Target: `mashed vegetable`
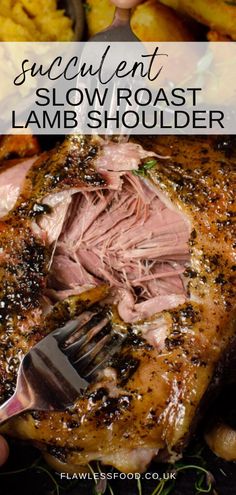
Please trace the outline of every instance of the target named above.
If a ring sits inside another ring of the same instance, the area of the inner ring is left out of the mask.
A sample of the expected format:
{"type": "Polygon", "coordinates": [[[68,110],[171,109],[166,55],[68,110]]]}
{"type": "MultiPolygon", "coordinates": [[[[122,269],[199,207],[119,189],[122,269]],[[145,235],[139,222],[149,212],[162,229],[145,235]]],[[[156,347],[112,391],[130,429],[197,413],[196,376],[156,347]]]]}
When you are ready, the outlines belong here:
{"type": "Polygon", "coordinates": [[[57,9],[57,0],[0,0],[0,41],[71,41],[74,37],[71,20],[66,16],[64,10],[57,9]]]}

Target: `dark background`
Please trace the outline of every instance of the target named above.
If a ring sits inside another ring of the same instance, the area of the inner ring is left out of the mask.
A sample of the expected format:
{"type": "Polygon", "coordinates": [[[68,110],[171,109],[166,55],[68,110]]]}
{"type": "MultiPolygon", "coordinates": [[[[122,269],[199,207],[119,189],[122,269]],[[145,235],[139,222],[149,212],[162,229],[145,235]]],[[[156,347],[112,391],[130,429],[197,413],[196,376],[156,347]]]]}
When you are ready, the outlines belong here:
{"type": "MultiPolygon", "coordinates": [[[[42,470],[47,466],[41,461],[39,464],[39,470],[35,469],[29,469],[18,474],[0,475],[0,495],[52,495],[57,493],[53,482],[50,477],[50,474],[54,475],[61,485],[62,483],[52,470],[47,473],[42,470]]],[[[205,445],[202,455],[205,462],[205,466],[211,473],[214,476],[215,482],[212,490],[207,493],[214,495],[236,495],[236,464],[223,461],[210,452],[210,451],[205,445]]],[[[33,461],[39,457],[39,452],[31,447],[17,443],[11,441],[11,456],[9,461],[6,466],[0,470],[0,474],[8,470],[19,469],[30,465],[33,461]]],[[[173,495],[195,495],[197,492],[194,486],[197,478],[195,471],[191,470],[187,470],[178,475],[175,485],[168,494],[173,495]]],[[[59,495],[90,495],[94,494],[94,485],[92,481],[80,481],[75,482],[67,481],[63,483],[65,489],[59,489],[59,495]]],[[[138,495],[137,481],[119,480],[114,480],[110,483],[115,495],[138,495]]],[[[157,485],[157,481],[153,480],[142,481],[142,495],[151,495],[157,485]]],[[[153,464],[148,470],[163,473],[163,466],[153,464]]],[[[183,461],[187,464],[197,464],[196,459],[188,457],[187,453],[183,461]]],[[[195,447],[196,441],[190,446],[189,450],[195,447]]],[[[110,493],[107,489],[106,495],[110,493]]]]}
{"type": "MultiPolygon", "coordinates": [[[[22,443],[16,440],[9,439],[10,447],[10,457],[6,465],[0,469],[0,495],[91,495],[95,494],[93,481],[62,481],[45,463],[39,451],[26,443],[22,443]],[[53,479],[57,480],[64,487],[57,490],[53,479]],[[29,468],[35,461],[39,462],[35,468],[29,468]],[[14,472],[23,469],[20,473],[14,472]]],[[[200,465],[210,472],[214,479],[211,491],[203,492],[212,495],[236,495],[236,463],[224,461],[213,454],[204,442],[203,431],[215,420],[222,419],[236,429],[236,385],[229,385],[224,387],[222,392],[206,412],[204,420],[199,426],[194,438],[186,451],[181,464],[188,465],[200,465]]],[[[199,494],[195,487],[195,483],[199,478],[199,473],[192,469],[188,469],[178,474],[177,480],[172,488],[167,484],[161,495],[192,495],[199,494]],[[170,487],[170,491],[166,490],[170,487]]],[[[139,493],[136,481],[114,480],[110,482],[114,495],[151,495],[158,482],[154,480],[142,480],[142,494],[139,493]]],[[[165,468],[170,471],[168,466],[152,463],[148,471],[162,474],[165,468]]],[[[112,494],[108,489],[104,495],[112,494]]],[[[94,470],[98,472],[95,465],[94,470]]]]}

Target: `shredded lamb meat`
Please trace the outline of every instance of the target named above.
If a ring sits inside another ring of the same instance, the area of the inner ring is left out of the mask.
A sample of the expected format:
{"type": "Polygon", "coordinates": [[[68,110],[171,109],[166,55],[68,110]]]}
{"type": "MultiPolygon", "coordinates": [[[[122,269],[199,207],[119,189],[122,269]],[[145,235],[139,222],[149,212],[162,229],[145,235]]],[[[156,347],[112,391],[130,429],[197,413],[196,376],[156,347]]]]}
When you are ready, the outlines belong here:
{"type": "Polygon", "coordinates": [[[109,186],[93,191],[82,191],[75,194],[68,210],[62,233],[59,237],[51,271],[50,288],[57,290],[57,298],[63,298],[67,295],[77,293],[106,281],[113,288],[120,316],[125,322],[132,322],[152,316],[156,312],[174,307],[184,302],[186,297],[181,277],[188,259],[188,247],[189,229],[184,217],[177,212],[168,208],[159,198],[155,189],[145,183],[144,179],[131,172],[138,168],[141,159],[150,155],[139,146],[131,143],[117,144],[112,143],[103,147],[102,154],[97,158],[96,167],[103,174],[109,186]]]}

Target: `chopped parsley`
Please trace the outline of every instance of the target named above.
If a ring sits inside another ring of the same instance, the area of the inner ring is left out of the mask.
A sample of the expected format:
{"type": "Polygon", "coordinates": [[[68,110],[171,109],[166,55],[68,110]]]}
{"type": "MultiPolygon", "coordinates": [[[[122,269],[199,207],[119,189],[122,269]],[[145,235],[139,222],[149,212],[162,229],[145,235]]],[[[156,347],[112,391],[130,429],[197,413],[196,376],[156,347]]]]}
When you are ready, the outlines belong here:
{"type": "MultiPolygon", "coordinates": [[[[193,446],[193,451],[186,454],[185,458],[173,464],[167,464],[163,465],[163,472],[176,473],[176,479],[160,478],[152,491],[149,495],[174,495],[176,489],[178,485],[177,480],[179,473],[187,471],[191,471],[196,473],[195,482],[192,493],[197,495],[214,493],[216,495],[214,478],[208,469],[204,457],[204,448],[201,444],[193,446]]],[[[68,483],[69,481],[59,482],[57,473],[50,467],[46,463],[41,455],[29,465],[22,468],[7,472],[0,470],[0,477],[9,477],[21,475],[23,473],[35,472],[39,476],[41,481],[46,484],[51,495],[66,495],[71,489],[75,490],[79,493],[81,484],[79,479],[72,480],[68,483]]],[[[87,465],[94,479],[89,482],[88,489],[88,493],[92,493],[95,495],[117,495],[116,489],[110,481],[108,477],[98,479],[96,473],[106,472],[110,473],[114,470],[107,468],[102,470],[99,462],[87,465]]],[[[137,478],[136,490],[132,492],[136,495],[143,495],[147,493],[147,485],[142,486],[142,478],[137,478]]]]}
{"type": "Polygon", "coordinates": [[[143,162],[142,166],[137,169],[132,171],[134,175],[139,176],[144,176],[146,175],[146,171],[153,168],[157,164],[157,160],[155,159],[149,159],[144,162],[143,162]]]}

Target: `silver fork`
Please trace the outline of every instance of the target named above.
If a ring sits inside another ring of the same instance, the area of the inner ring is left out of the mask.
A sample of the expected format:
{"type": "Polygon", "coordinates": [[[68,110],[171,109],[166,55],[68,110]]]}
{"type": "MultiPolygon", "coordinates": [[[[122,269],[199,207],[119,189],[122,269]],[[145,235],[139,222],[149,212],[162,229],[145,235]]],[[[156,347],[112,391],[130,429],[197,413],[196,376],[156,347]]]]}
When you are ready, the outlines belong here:
{"type": "Polygon", "coordinates": [[[128,9],[116,7],[114,17],[111,25],[104,30],[98,33],[89,39],[89,41],[111,42],[134,41],[140,41],[135,35],[132,30],[130,24],[131,9],[128,9]]]}
{"type": "MultiPolygon", "coordinates": [[[[98,33],[89,39],[89,43],[86,43],[82,53],[87,61],[90,60],[90,53],[92,58],[91,63],[92,65],[93,57],[95,52],[91,51],[90,42],[111,43],[116,42],[136,42],[133,49],[134,53],[139,52],[140,48],[137,47],[137,42],[140,47],[142,46],[140,41],[133,32],[130,25],[131,9],[116,7],[113,20],[110,26],[104,30],[98,33]]],[[[116,80],[113,86],[113,90],[109,97],[109,102],[107,101],[106,106],[108,109],[108,118],[113,120],[116,113],[117,107],[116,97],[115,97],[117,88],[120,87],[129,89],[130,85],[124,79],[116,80]]],[[[107,77],[103,74],[105,79],[109,79],[110,75],[116,67],[115,60],[111,59],[109,67],[109,72],[107,69],[107,77]]],[[[116,130],[119,137],[117,135],[118,141],[127,141],[128,139],[127,128],[125,135],[121,137],[121,133],[123,126],[116,130]]],[[[120,55],[123,49],[123,53],[125,59],[127,55],[127,47],[125,43],[119,46],[119,53],[120,55]]],[[[100,103],[96,99],[93,105],[93,111],[101,111],[100,103]]],[[[130,108],[125,100],[122,106],[120,103],[120,111],[124,112],[130,108]]],[[[96,81],[96,87],[99,91],[102,90],[102,86],[98,79],[96,81]]],[[[84,110],[84,115],[87,115],[87,106],[84,110]]],[[[84,118],[82,113],[81,120],[84,118]]],[[[136,60],[135,54],[133,59],[136,60]]],[[[104,68],[104,73],[106,72],[104,68]]]]}
{"type": "Polygon", "coordinates": [[[112,328],[110,312],[108,308],[96,305],[96,307],[82,313],[74,320],[70,321],[62,327],[52,332],[32,348],[24,357],[20,365],[15,392],[11,398],[0,407],[0,424],[21,413],[32,410],[40,411],[63,410],[72,405],[75,401],[87,388],[93,377],[118,349],[124,338],[123,334],[112,328]]]}

